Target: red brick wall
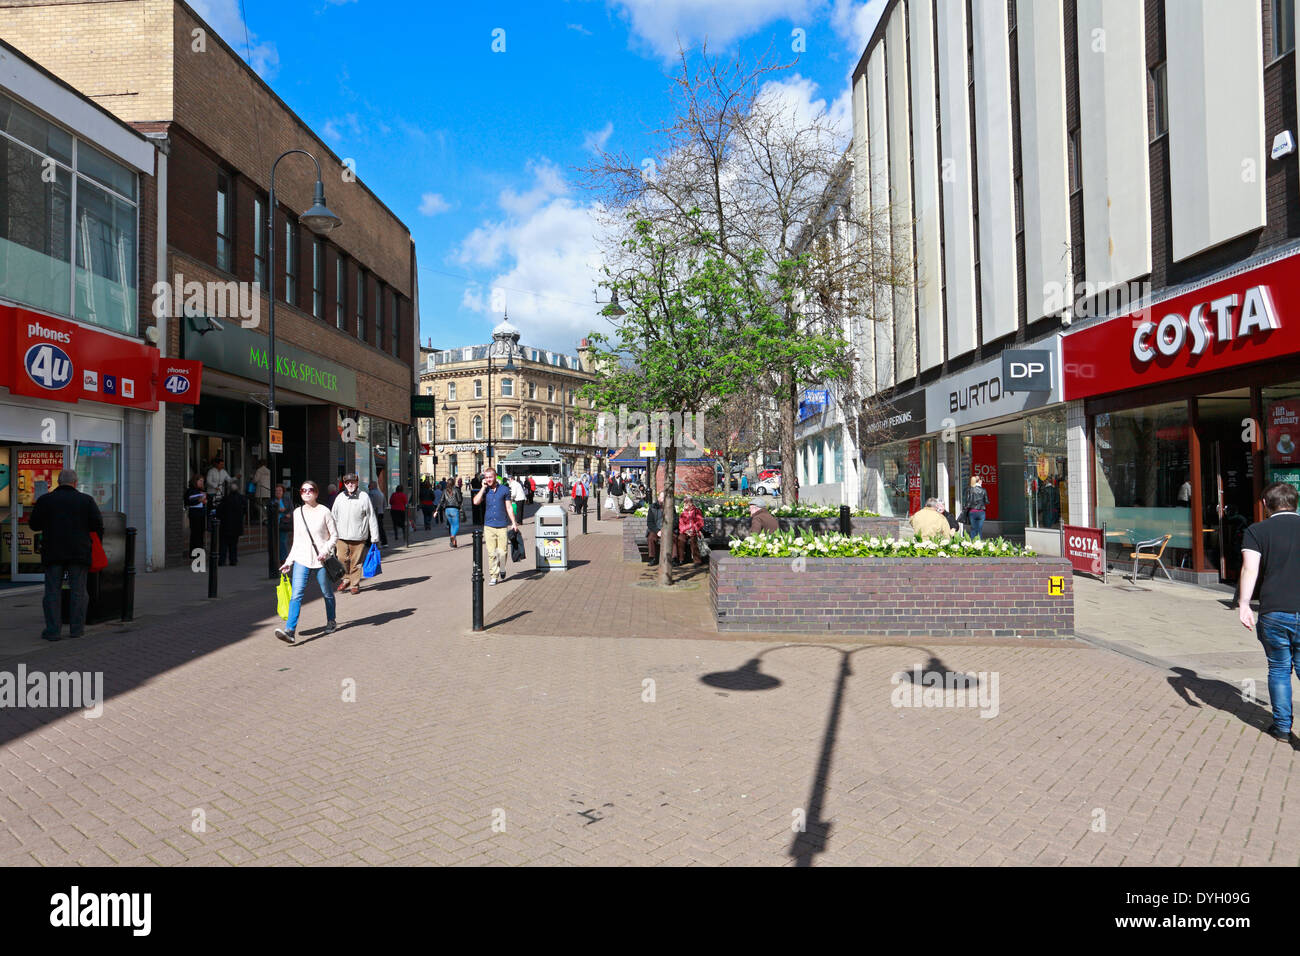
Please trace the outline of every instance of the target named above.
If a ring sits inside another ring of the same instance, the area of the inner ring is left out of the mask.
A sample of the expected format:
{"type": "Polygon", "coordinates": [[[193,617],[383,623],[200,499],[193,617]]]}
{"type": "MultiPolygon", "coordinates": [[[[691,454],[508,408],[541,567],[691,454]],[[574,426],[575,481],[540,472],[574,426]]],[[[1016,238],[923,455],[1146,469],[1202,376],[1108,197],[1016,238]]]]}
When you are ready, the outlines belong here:
{"type": "Polygon", "coordinates": [[[795,571],[792,559],[734,557],[714,551],[710,557],[710,596],[719,631],[858,634],[875,636],[932,638],[948,636],[1052,638],[1072,636],[1074,624],[1072,574],[1068,561],[1056,558],[962,559],[928,558],[807,558],[803,570],[795,571]],[[1063,596],[1048,596],[1049,576],[1064,577],[1063,596]]]}

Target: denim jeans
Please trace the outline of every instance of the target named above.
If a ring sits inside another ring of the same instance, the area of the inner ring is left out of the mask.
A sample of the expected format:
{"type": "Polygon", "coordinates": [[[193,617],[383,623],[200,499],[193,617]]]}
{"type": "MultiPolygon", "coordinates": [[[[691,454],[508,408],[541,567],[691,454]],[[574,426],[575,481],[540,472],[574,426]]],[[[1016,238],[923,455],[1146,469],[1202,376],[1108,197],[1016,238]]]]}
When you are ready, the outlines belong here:
{"type": "Polygon", "coordinates": [[[305,565],[294,562],[292,573],[292,590],[289,613],[286,626],[289,631],[294,631],[298,623],[302,601],[304,597],[309,577],[314,574],[325,600],[325,606],[328,621],[335,621],[335,596],[324,568],[312,569],[305,565]]]}
{"type": "Polygon", "coordinates": [[[1293,612],[1269,612],[1258,615],[1257,632],[1268,661],[1268,684],[1275,726],[1280,730],[1289,731],[1292,725],[1292,698],[1291,673],[1294,667],[1300,675],[1300,614],[1293,612]]]}
{"type": "Polygon", "coordinates": [[[88,601],[87,586],[89,567],[85,565],[69,564],[53,564],[44,566],[45,584],[42,606],[45,620],[45,636],[55,637],[61,633],[61,592],[65,572],[71,588],[69,632],[74,637],[83,634],[88,601]]]}
{"type": "Polygon", "coordinates": [[[461,515],[461,510],[457,507],[449,507],[445,510],[445,514],[448,524],[450,537],[456,537],[459,532],[459,527],[461,515]]]}
{"type": "Polygon", "coordinates": [[[982,538],[982,530],[986,515],[985,511],[968,511],[967,517],[971,532],[971,537],[978,538],[982,538]]]}

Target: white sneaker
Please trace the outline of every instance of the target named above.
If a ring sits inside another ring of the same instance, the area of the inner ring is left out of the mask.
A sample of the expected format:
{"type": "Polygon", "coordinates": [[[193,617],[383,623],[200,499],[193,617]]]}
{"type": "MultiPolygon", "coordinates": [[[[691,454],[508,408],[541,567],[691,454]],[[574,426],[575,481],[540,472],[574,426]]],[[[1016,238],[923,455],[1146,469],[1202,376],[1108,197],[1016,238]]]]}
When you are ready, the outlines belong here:
{"type": "Polygon", "coordinates": [[[498,583],[498,579],[495,577],[493,577],[488,580],[487,584],[490,586],[494,586],[498,583]]]}

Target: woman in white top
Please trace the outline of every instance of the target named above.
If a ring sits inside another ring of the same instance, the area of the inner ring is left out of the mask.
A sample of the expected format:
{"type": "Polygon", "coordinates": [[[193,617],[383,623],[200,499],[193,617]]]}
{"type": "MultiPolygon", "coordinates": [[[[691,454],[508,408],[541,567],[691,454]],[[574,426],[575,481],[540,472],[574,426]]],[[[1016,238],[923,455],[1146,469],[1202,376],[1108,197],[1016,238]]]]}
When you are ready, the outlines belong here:
{"type": "Polygon", "coordinates": [[[325,600],[327,624],[323,633],[331,633],[336,629],[335,610],[335,597],[323,565],[323,560],[333,553],[338,539],[337,529],[331,510],[319,502],[319,488],[313,481],[304,481],[300,489],[303,505],[294,511],[292,520],[293,540],[287,559],[280,569],[281,573],[288,573],[292,569],[292,594],[286,627],[277,629],[275,635],[290,644],[296,643],[295,633],[302,601],[309,577],[313,571],[325,600]]]}
{"type": "Polygon", "coordinates": [[[511,498],[515,514],[516,521],[522,521],[522,510],[526,495],[521,479],[517,477],[510,478],[511,498]]]}

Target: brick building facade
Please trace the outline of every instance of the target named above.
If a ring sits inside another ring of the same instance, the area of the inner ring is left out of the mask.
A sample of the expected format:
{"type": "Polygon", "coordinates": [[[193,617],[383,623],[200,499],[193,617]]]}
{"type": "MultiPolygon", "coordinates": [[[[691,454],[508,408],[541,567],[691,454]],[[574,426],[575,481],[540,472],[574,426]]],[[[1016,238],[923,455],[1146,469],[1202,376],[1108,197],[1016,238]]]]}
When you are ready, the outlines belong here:
{"type": "MultiPolygon", "coordinates": [[[[54,2],[3,0],[0,4],[0,33],[42,65],[160,143],[167,196],[165,261],[150,268],[168,283],[237,283],[251,309],[232,316],[213,311],[210,297],[199,307],[183,303],[184,290],[168,290],[179,301],[170,315],[157,320],[164,354],[204,361],[203,400],[195,407],[168,405],[153,456],[167,490],[156,523],[165,530],[168,563],[184,559],[187,543],[180,495],[191,474],[204,472],[219,452],[229,472],[247,483],[265,454],[267,280],[274,282],[278,366],[276,393],[286,446],[277,463],[277,479],[330,481],[351,468],[382,481],[388,493],[400,482],[410,486],[414,460],[409,399],[414,386],[418,320],[415,249],[408,229],[231,48],[181,0],[54,2]],[[308,156],[288,155],[275,172],[274,263],[267,256],[265,223],[272,162],[291,149],[304,149],[319,161],[328,205],[344,224],[322,238],[297,221],[312,201],[316,170],[308,156]],[[358,423],[358,442],[342,442],[342,425],[348,417],[358,423]]],[[[141,283],[141,320],[152,323],[153,285],[141,283]]]]}

